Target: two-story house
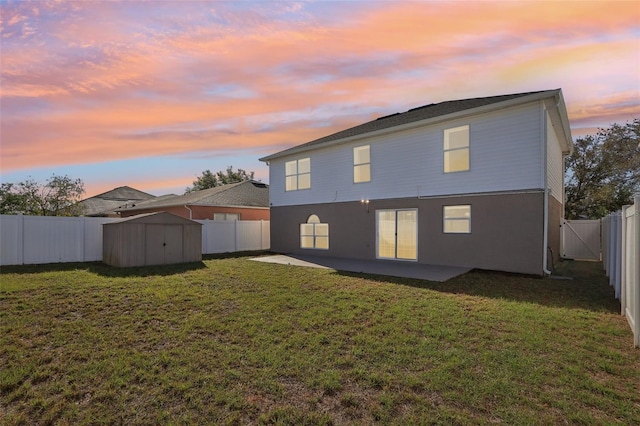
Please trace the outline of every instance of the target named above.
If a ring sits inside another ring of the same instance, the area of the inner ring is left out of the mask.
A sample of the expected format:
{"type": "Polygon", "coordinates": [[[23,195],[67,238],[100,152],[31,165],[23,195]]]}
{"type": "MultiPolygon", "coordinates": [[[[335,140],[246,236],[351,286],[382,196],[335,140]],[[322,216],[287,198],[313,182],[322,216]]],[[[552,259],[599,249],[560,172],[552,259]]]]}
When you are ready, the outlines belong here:
{"type": "Polygon", "coordinates": [[[564,157],[572,151],[572,138],[562,91],[554,90],[450,101],[427,105],[377,119],[262,158],[270,167],[271,247],[274,252],[323,256],[458,266],[540,275],[549,273],[550,258],[560,253],[560,226],[563,216],[564,184],[564,157]]]}

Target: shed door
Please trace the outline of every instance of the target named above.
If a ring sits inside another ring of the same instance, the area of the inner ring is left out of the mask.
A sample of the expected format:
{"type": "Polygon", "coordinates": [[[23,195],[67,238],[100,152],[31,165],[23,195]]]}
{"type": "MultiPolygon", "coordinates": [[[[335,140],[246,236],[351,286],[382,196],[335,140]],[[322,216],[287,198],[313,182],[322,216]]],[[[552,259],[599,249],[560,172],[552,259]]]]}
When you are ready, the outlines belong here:
{"type": "Polygon", "coordinates": [[[178,263],[182,262],[182,251],[183,246],[182,229],[182,225],[148,224],[146,230],[146,265],[152,265],[178,263]]]}
{"type": "Polygon", "coordinates": [[[164,226],[165,230],[165,242],[164,263],[179,263],[183,262],[183,229],[182,225],[170,225],[164,226]]]}

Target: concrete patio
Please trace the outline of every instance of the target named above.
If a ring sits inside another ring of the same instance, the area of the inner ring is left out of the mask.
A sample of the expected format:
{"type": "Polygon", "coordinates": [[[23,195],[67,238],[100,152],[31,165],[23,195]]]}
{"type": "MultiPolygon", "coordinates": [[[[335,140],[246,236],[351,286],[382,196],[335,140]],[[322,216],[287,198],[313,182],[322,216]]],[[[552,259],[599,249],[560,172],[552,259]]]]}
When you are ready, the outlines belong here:
{"type": "Polygon", "coordinates": [[[410,278],[441,282],[445,281],[468,272],[471,268],[419,264],[414,262],[374,260],[349,259],[301,255],[270,255],[251,259],[256,261],[296,266],[330,269],[341,271],[410,278]]]}

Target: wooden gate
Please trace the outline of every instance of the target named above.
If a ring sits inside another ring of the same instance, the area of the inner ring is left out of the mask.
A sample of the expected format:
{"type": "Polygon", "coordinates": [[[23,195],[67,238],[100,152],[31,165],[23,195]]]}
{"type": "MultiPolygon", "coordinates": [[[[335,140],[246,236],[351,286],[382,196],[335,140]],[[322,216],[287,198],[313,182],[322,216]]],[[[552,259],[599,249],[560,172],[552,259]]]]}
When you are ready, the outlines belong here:
{"type": "Polygon", "coordinates": [[[562,235],[563,241],[562,254],[562,258],[586,260],[601,260],[601,246],[600,229],[601,225],[600,220],[564,220],[562,227],[562,235]]]}

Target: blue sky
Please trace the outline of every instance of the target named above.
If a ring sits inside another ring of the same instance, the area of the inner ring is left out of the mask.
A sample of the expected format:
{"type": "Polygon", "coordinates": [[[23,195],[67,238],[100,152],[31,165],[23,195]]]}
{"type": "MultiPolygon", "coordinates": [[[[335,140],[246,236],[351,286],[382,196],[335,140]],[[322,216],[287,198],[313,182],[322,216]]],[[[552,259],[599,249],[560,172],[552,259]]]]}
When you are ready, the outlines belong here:
{"type": "Polygon", "coordinates": [[[1,1],[0,28],[1,89],[0,94],[1,182],[16,182],[30,177],[42,183],[53,174],[83,179],[88,197],[125,184],[153,194],[182,193],[203,170],[224,170],[228,165],[256,172],[256,178],[268,181],[268,168],[257,158],[384,115],[443,100],[563,88],[574,138],[617,122],[622,123],[640,115],[640,10],[636,1],[472,2],[459,1],[277,2],[110,2],[46,1],[1,1]]]}

